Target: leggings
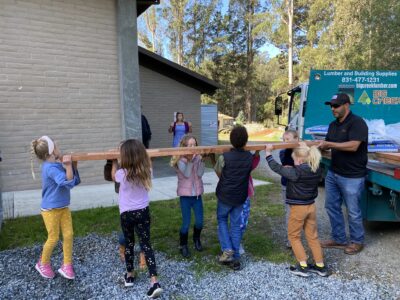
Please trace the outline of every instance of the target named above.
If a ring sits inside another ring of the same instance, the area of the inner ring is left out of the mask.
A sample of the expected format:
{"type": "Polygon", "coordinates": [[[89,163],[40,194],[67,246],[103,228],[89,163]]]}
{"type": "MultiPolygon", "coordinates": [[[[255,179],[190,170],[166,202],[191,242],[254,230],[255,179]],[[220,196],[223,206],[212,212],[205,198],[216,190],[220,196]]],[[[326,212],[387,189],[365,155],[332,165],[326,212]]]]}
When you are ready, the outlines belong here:
{"type": "Polygon", "coordinates": [[[125,260],[127,272],[132,272],[134,268],[134,232],[136,232],[138,236],[141,249],[144,253],[146,261],[150,276],[157,276],[157,271],[155,259],[153,251],[150,242],[150,218],[149,207],[139,210],[129,211],[123,212],[120,217],[122,230],[125,238],[125,260]]]}
{"type": "Polygon", "coordinates": [[[60,228],[63,236],[63,246],[64,264],[72,264],[73,235],[72,219],[71,214],[69,208],[63,208],[61,209],[53,209],[49,211],[43,211],[41,212],[47,232],[48,232],[48,238],[43,247],[43,250],[41,260],[42,263],[50,263],[50,258],[54,248],[59,240],[60,228]]]}

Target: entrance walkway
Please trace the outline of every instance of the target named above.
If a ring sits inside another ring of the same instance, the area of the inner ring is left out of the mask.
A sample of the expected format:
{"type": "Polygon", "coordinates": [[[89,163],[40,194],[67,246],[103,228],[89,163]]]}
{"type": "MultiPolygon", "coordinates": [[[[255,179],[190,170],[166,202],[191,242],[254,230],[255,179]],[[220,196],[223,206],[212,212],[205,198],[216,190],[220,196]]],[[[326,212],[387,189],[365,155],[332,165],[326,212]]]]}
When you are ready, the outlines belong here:
{"type": "MultiPolygon", "coordinates": [[[[78,186],[71,190],[71,210],[80,210],[98,207],[107,207],[117,205],[118,196],[115,192],[113,182],[99,185],[78,186]]],[[[40,208],[41,190],[31,190],[12,193],[3,193],[4,218],[6,219],[32,215],[36,215],[40,214],[40,208]]],[[[150,201],[158,201],[176,198],[177,180],[176,175],[161,177],[166,175],[175,173],[172,168],[159,168],[154,166],[153,188],[150,192],[150,201]]],[[[205,193],[210,193],[215,192],[216,186],[218,182],[218,178],[212,169],[207,169],[203,177],[205,193]]],[[[269,184],[268,182],[253,179],[255,186],[269,184]]]]}

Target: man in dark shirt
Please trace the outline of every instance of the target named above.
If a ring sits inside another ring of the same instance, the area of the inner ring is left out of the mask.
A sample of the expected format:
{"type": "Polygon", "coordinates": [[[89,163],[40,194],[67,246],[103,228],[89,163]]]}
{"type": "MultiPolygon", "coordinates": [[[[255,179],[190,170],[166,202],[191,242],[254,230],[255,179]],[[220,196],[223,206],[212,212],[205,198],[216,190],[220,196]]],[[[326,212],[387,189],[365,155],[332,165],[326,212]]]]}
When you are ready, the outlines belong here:
{"type": "Polygon", "coordinates": [[[327,248],[335,248],[344,249],[345,254],[355,254],[359,252],[363,249],[364,237],[364,231],[360,206],[361,194],[364,188],[366,174],[367,172],[368,152],[367,148],[368,138],[368,127],[363,119],[353,114],[350,109],[350,100],[348,95],[343,93],[334,95],[330,101],[325,102],[326,105],[330,105],[333,115],[337,119],[330,124],[325,141],[321,142],[320,147],[322,150],[331,149],[331,166],[325,179],[325,186],[326,194],[325,207],[331,223],[331,240],[321,242],[321,246],[327,248]],[[343,201],[347,207],[350,238],[350,245],[346,236],[344,216],[343,217],[342,207],[343,201]]]}

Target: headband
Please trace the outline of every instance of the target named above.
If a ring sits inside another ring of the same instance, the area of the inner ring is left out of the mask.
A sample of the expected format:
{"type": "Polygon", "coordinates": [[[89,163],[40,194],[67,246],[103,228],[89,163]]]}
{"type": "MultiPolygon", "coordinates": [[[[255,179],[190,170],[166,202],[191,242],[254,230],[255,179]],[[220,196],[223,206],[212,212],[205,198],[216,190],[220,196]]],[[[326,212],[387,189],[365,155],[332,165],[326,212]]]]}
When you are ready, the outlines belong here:
{"type": "Polygon", "coordinates": [[[46,141],[48,145],[48,150],[50,156],[53,153],[54,149],[54,142],[47,136],[43,136],[39,139],[42,140],[46,141]]]}

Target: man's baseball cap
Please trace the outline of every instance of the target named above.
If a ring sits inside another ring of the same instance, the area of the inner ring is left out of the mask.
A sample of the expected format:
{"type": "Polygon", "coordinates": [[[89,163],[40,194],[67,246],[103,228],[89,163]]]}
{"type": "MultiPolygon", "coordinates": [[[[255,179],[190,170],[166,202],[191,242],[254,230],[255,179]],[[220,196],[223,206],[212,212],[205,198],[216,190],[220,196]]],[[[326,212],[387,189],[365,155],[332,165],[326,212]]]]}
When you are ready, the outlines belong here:
{"type": "Polygon", "coordinates": [[[342,105],[347,103],[351,103],[348,95],[344,93],[341,93],[333,95],[330,101],[326,101],[325,104],[326,105],[342,105]]]}

